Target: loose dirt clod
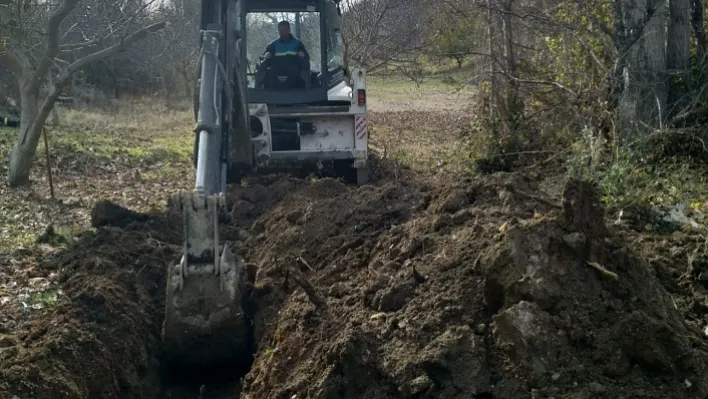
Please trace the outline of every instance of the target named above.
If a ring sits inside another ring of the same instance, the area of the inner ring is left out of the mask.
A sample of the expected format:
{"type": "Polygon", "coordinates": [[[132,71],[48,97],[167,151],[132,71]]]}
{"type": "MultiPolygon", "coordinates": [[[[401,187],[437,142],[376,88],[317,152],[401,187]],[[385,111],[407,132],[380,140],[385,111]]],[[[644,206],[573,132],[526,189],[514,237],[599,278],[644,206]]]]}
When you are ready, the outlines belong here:
{"type": "Polygon", "coordinates": [[[114,203],[105,200],[97,203],[92,210],[91,215],[91,223],[93,227],[109,226],[125,227],[134,222],[145,222],[149,219],[148,215],[138,213],[114,203]]]}

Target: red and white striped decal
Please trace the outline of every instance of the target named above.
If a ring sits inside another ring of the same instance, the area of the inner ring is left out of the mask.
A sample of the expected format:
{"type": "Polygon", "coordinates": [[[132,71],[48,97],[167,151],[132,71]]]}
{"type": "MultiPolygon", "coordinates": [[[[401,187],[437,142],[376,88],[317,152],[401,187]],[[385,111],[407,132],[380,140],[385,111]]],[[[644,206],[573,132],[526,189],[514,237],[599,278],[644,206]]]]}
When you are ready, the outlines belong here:
{"type": "Polygon", "coordinates": [[[364,116],[357,116],[359,115],[355,116],[355,133],[357,138],[359,139],[363,139],[366,137],[368,132],[367,125],[366,117],[364,116]]]}

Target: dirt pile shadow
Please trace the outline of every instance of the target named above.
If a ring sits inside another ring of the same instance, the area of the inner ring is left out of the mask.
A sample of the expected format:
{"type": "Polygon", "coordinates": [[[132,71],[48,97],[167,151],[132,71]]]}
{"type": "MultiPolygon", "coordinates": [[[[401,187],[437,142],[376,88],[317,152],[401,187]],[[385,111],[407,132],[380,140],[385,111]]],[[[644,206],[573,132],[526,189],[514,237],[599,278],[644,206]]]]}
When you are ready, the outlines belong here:
{"type": "MultiPolygon", "coordinates": [[[[169,223],[161,217],[140,215],[136,220],[129,220],[132,215],[124,213],[117,220],[124,228],[110,227],[112,217],[97,208],[93,212],[105,227],[83,234],[75,245],[44,261],[41,266],[58,270],[64,278],[61,285],[64,294],[56,306],[46,309],[38,321],[22,327],[17,334],[0,336],[0,398],[159,398],[159,337],[163,306],[159,303],[164,287],[164,271],[179,255],[179,237],[175,237],[169,223]]],[[[108,206],[109,211],[119,209],[108,206]]]]}
{"type": "Polygon", "coordinates": [[[464,178],[453,183],[406,181],[353,189],[331,179],[314,182],[270,181],[233,189],[232,198],[247,218],[233,233],[247,237],[243,251],[256,273],[253,294],[254,333],[258,344],[254,364],[246,378],[241,398],[543,398],[683,398],[708,396],[708,344],[698,328],[688,324],[647,263],[632,252],[603,222],[604,215],[595,188],[580,182],[570,183],[560,204],[542,195],[534,182],[516,174],[503,174],[477,180],[464,178]]]}

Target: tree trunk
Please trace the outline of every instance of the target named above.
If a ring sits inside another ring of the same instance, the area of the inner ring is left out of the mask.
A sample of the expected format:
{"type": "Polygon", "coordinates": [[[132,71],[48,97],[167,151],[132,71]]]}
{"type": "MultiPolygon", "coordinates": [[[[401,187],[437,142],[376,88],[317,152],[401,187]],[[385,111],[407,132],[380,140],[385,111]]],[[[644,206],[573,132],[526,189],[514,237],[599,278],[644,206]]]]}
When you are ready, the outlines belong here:
{"type": "Polygon", "coordinates": [[[186,65],[182,65],[178,67],[183,80],[184,96],[187,99],[191,99],[194,85],[192,74],[191,76],[189,69],[186,65]]]}
{"type": "Polygon", "coordinates": [[[668,30],[667,60],[668,80],[668,103],[667,114],[670,116],[681,110],[688,101],[687,95],[690,91],[691,87],[690,46],[690,14],[691,0],[670,0],[670,18],[668,30]]]}
{"type": "Polygon", "coordinates": [[[706,35],[704,27],[704,8],[702,2],[704,0],[692,0],[692,10],[691,21],[693,28],[695,39],[696,49],[696,53],[699,66],[705,62],[706,52],[706,35]]]}
{"type": "Polygon", "coordinates": [[[498,92],[497,73],[498,67],[494,42],[495,32],[495,20],[492,5],[492,0],[487,0],[487,10],[488,50],[491,59],[489,64],[490,82],[489,108],[490,114],[489,116],[492,121],[496,120],[497,112],[497,107],[500,102],[498,99],[498,92]]]}
{"type": "Polygon", "coordinates": [[[506,0],[502,2],[503,13],[501,17],[504,55],[504,71],[506,78],[506,85],[504,93],[504,102],[505,112],[507,116],[506,124],[509,136],[509,142],[512,147],[516,145],[516,132],[522,111],[522,104],[519,100],[519,86],[517,81],[516,60],[516,53],[514,43],[514,27],[512,26],[513,4],[513,0],[506,0]]]}
{"type": "Polygon", "coordinates": [[[463,64],[464,58],[460,56],[459,56],[455,58],[457,63],[457,68],[460,69],[461,69],[463,64]]]}
{"type": "Polygon", "coordinates": [[[39,84],[23,84],[21,94],[21,112],[20,127],[18,135],[18,140],[10,155],[8,175],[8,186],[15,187],[28,185],[31,168],[42,131],[54,105],[61,92],[72,76],[69,71],[65,71],[58,78],[55,84],[51,86],[47,95],[40,105],[39,96],[39,84]]]}
{"type": "Polygon", "coordinates": [[[620,122],[624,135],[623,139],[632,139],[638,132],[661,125],[666,116],[666,103],[667,97],[666,80],[666,4],[660,0],[623,0],[623,28],[626,41],[618,50],[626,52],[623,71],[623,90],[618,109],[620,122]],[[645,23],[649,11],[652,17],[645,23]]]}
{"type": "Polygon", "coordinates": [[[39,95],[38,91],[23,85],[21,92],[21,107],[20,126],[18,136],[18,140],[10,155],[8,175],[8,185],[11,187],[16,187],[28,185],[30,173],[40,135],[42,124],[36,123],[39,112],[39,95]]]}
{"type": "Polygon", "coordinates": [[[112,64],[113,63],[107,62],[108,65],[110,73],[111,82],[113,86],[113,98],[115,99],[119,99],[120,95],[120,91],[118,79],[118,75],[115,69],[112,64]]]}

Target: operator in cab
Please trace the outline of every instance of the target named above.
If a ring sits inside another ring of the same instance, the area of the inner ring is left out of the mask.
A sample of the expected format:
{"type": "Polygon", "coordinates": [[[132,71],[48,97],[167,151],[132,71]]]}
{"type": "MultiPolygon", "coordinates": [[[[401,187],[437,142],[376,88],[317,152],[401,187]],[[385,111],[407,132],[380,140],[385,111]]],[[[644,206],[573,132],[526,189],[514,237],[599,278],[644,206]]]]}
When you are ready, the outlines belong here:
{"type": "Polygon", "coordinates": [[[269,44],[266,48],[264,55],[271,67],[275,70],[277,75],[284,73],[289,75],[293,74],[302,79],[304,84],[307,85],[310,69],[310,57],[303,43],[292,35],[289,21],[281,21],[278,25],[279,37],[269,44]]]}

